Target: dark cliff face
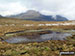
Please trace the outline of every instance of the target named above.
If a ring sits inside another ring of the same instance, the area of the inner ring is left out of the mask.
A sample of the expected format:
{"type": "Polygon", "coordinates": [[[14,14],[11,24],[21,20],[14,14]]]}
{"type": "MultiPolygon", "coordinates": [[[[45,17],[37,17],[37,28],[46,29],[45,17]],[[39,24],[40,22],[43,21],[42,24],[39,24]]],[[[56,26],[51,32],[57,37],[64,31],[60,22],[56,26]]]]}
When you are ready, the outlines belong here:
{"type": "Polygon", "coordinates": [[[67,21],[68,19],[62,16],[58,15],[55,16],[57,17],[54,17],[50,15],[51,16],[44,15],[43,16],[40,12],[32,10],[30,10],[25,13],[23,13],[15,15],[9,16],[9,17],[21,19],[27,20],[38,21],[67,21]]]}

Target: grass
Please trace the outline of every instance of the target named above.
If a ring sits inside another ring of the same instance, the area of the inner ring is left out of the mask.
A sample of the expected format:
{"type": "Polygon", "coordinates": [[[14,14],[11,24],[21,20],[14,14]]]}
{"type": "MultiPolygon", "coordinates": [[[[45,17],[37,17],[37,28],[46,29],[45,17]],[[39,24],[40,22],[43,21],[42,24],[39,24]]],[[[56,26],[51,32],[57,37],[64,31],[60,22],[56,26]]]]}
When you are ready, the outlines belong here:
{"type": "MultiPolygon", "coordinates": [[[[62,51],[75,51],[75,35],[71,36],[73,37],[69,37],[68,36],[67,41],[52,40],[44,41],[46,42],[36,43],[38,42],[33,43],[21,44],[11,44],[4,42],[0,41],[0,56],[59,56],[59,52],[62,51]]],[[[43,26],[39,27],[36,25],[41,24],[50,23],[48,24],[53,23],[64,23],[67,21],[63,22],[44,22],[40,21],[40,22],[31,21],[27,21],[15,19],[12,19],[8,18],[10,19],[6,18],[6,19],[1,18],[0,21],[0,25],[3,25],[1,26],[0,27],[0,37],[1,37],[6,33],[10,32],[14,32],[24,30],[24,31],[31,30],[34,32],[35,29],[35,33],[36,35],[36,30],[48,29],[54,31],[69,32],[69,30],[75,30],[75,25],[63,26],[43,26]],[[27,27],[22,25],[24,24],[33,24],[36,26],[32,27],[27,27]],[[11,24],[15,24],[15,26],[11,26],[9,25],[11,24]],[[8,24],[9,26],[5,26],[5,24],[8,24]]],[[[28,34],[29,35],[33,35],[30,33],[24,33],[27,35],[28,34]]],[[[70,22],[72,21],[68,21],[66,22],[70,22]]],[[[9,36],[8,34],[7,36],[9,36]]]]}
{"type": "MultiPolygon", "coordinates": [[[[66,23],[64,22],[46,22],[48,21],[44,22],[40,21],[40,22],[31,21],[27,21],[15,19],[1,18],[0,19],[0,25],[3,25],[1,26],[0,27],[0,35],[3,35],[4,33],[11,32],[19,31],[24,30],[34,30],[47,29],[51,29],[56,30],[54,29],[58,29],[62,30],[61,29],[68,30],[72,29],[71,30],[75,29],[75,25],[63,26],[36,26],[39,24],[47,24],[45,23],[49,24],[56,23],[54,24],[59,23],[66,23]],[[34,26],[29,26],[31,27],[22,26],[25,24],[34,24],[34,26]],[[16,26],[10,26],[10,25],[14,24],[16,26]],[[8,26],[6,26],[7,24],[8,26]]],[[[71,21],[66,21],[69,22],[71,21]]]]}
{"type": "Polygon", "coordinates": [[[49,56],[54,55],[55,56],[59,56],[59,52],[62,51],[75,51],[75,43],[74,42],[64,41],[56,41],[50,40],[52,41],[48,41],[39,43],[35,42],[35,43],[21,44],[15,44],[1,43],[0,41],[0,55],[11,56],[16,56],[14,55],[20,56],[24,55],[23,56],[25,55],[26,56],[26,55],[33,56],[33,55],[38,56],[42,56],[40,55],[44,56],[44,55],[48,56],[49,54],[49,56]]]}

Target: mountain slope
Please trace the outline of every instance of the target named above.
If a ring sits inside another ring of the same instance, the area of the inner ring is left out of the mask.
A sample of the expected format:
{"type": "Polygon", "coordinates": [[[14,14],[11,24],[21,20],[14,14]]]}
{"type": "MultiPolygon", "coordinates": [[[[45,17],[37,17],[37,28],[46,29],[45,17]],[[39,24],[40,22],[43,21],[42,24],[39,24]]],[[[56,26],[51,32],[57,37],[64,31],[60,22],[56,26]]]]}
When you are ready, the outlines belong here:
{"type": "Polygon", "coordinates": [[[0,15],[0,19],[1,18],[4,16],[0,15]]]}
{"type": "Polygon", "coordinates": [[[23,13],[16,15],[9,16],[9,17],[21,19],[27,20],[40,21],[67,21],[68,19],[59,15],[56,15],[56,17],[50,16],[52,15],[49,16],[43,15],[37,11],[31,10],[30,10],[25,13],[23,13]]]}

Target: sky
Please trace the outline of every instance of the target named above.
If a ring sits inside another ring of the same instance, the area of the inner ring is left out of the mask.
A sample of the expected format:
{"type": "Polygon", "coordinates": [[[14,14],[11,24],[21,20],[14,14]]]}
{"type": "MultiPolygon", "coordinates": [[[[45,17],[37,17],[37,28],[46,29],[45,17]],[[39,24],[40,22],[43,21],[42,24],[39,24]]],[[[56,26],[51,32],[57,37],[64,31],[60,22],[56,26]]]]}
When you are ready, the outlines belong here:
{"type": "Polygon", "coordinates": [[[75,20],[75,0],[0,0],[0,15],[3,15],[4,16],[17,14],[25,12],[29,10],[34,10],[38,11],[42,14],[47,15],[55,15],[53,16],[58,15],[60,15],[65,17],[69,19],[70,20],[75,20]]]}

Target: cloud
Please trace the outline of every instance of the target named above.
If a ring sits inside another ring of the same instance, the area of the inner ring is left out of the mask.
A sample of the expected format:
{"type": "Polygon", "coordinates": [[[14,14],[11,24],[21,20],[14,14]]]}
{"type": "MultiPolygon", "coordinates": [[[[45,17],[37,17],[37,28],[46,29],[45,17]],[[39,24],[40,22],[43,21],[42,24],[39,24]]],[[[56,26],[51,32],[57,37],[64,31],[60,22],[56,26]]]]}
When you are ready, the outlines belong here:
{"type": "Polygon", "coordinates": [[[24,12],[28,10],[26,7],[27,6],[22,6],[20,2],[14,2],[10,3],[6,4],[8,5],[4,4],[5,5],[1,4],[0,5],[1,10],[0,8],[0,14],[4,15],[2,16],[9,15],[16,14],[24,12]]]}
{"type": "Polygon", "coordinates": [[[48,15],[58,15],[56,14],[64,16],[70,19],[71,20],[75,20],[75,0],[6,0],[8,1],[4,0],[1,0],[0,3],[0,14],[5,15],[17,14],[23,12],[27,11],[28,10],[33,10],[31,9],[39,11],[43,14],[48,15]],[[4,4],[3,5],[3,3],[4,3],[4,4]]]}
{"type": "Polygon", "coordinates": [[[71,20],[75,20],[75,0],[43,0],[39,1],[41,0],[35,1],[31,0],[33,1],[29,1],[32,2],[32,6],[30,6],[36,8],[42,13],[48,15],[58,15],[56,14],[64,16],[70,19],[71,20]]]}

